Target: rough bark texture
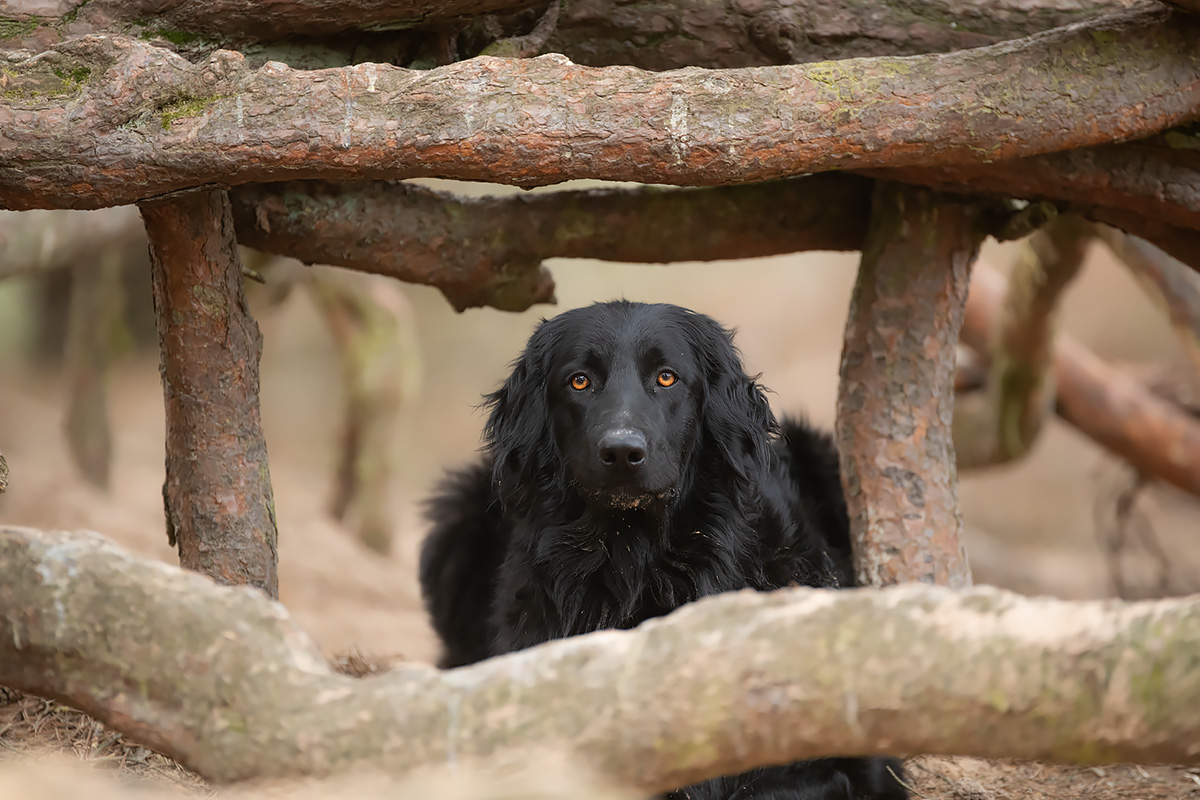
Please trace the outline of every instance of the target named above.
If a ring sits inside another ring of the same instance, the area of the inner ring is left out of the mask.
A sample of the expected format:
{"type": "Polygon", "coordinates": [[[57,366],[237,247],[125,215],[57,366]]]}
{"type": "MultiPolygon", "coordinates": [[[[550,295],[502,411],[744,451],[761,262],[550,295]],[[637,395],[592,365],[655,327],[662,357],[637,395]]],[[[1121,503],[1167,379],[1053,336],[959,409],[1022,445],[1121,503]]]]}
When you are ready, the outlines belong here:
{"type": "Polygon", "coordinates": [[[229,185],[283,178],[363,179],[444,176],[534,186],[581,178],[676,184],[731,184],[833,169],[975,164],[1144,137],[1191,118],[1200,104],[1200,19],[1156,7],[981,48],[904,59],[880,58],[714,72],[693,68],[656,74],[629,67],[589,68],[571,64],[559,54],[519,60],[481,57],[422,72],[379,64],[300,72],[272,62],[252,72],[241,55],[224,50],[195,65],[166,50],[121,37],[84,36],[32,57],[10,56],[0,103],[0,127],[7,137],[0,151],[0,207],[18,208],[114,206],[213,182],[229,185]]]}
{"type": "MultiPolygon", "coordinates": [[[[1001,314],[995,315],[987,356],[991,363],[985,392],[958,397],[954,411],[954,438],[958,467],[963,468],[990,466],[1019,458],[1029,450],[1055,406],[1055,388],[1051,366],[1052,346],[1060,297],[1081,268],[1094,226],[1071,214],[1058,217],[1027,238],[1010,276],[1001,314]]],[[[966,314],[971,312],[969,298],[966,314]]]]}
{"type": "Polygon", "coordinates": [[[870,176],[927,186],[942,191],[971,195],[983,193],[1066,203],[1071,211],[1096,219],[1098,213],[1133,215],[1188,229],[1200,229],[1200,137],[1172,130],[1172,138],[1180,139],[1179,147],[1147,142],[1073,150],[989,165],[934,166],[863,171],[870,176]]]}
{"type": "Polygon", "coordinates": [[[876,187],[871,222],[851,302],[841,361],[836,427],[843,482],[850,514],[857,575],[861,584],[875,586],[914,581],[961,587],[972,583],[962,539],[953,433],[955,351],[964,311],[972,265],[983,237],[975,211],[970,205],[944,200],[923,189],[882,182],[876,187]]]}
{"type": "Polygon", "coordinates": [[[7,490],[9,477],[9,467],[3,453],[0,453],[0,494],[4,493],[7,490]]]}
{"type": "Polygon", "coordinates": [[[135,557],[98,536],[0,527],[0,684],[62,700],[191,767],[214,782],[344,771],[367,765],[403,770],[434,763],[513,766],[538,749],[568,747],[600,772],[644,791],[659,791],[711,776],[809,756],[928,753],[1094,763],[1109,761],[1200,763],[1200,598],[1138,602],[1031,599],[988,587],[963,590],[911,585],[878,589],[746,591],[707,598],[629,631],[605,631],[557,641],[448,672],[411,664],[363,680],[333,673],[314,644],[280,606],[256,592],[217,586],[204,577],[135,557]]]}
{"type": "MultiPolygon", "coordinates": [[[[1200,496],[1200,423],[1179,406],[1157,396],[1141,382],[1108,365],[1070,337],[1061,334],[1054,343],[1053,370],[1057,390],[1057,413],[1069,423],[1107,449],[1125,459],[1140,472],[1166,482],[1195,496],[1200,496]]],[[[1001,309],[1006,289],[1005,279],[994,271],[979,267],[973,276],[967,320],[961,332],[963,342],[977,351],[986,352],[992,326],[1001,309]]]]}
{"type": "Polygon", "coordinates": [[[166,476],[163,491],[169,541],[178,546],[181,565],[228,584],[249,584],[277,597],[276,546],[277,531],[265,440],[261,429],[258,374],[262,337],[246,306],[229,202],[224,191],[207,191],[141,204],[149,240],[155,309],[159,326],[162,380],[166,410],[166,476]]]}
{"type": "Polygon", "coordinates": [[[166,2],[162,0],[0,0],[0,17],[13,26],[11,31],[0,30],[0,38],[26,39],[36,37],[44,42],[55,34],[72,35],[132,28],[166,33],[175,41],[186,43],[200,35],[271,41],[290,36],[313,36],[406,27],[503,10],[513,10],[536,4],[540,0],[355,0],[351,2],[332,0],[193,0],[166,2]]]}
{"type": "Polygon", "coordinates": [[[438,287],[457,310],[484,305],[520,311],[535,303],[554,301],[554,282],[541,261],[553,257],[574,257],[638,263],[745,258],[808,250],[857,250],[861,245],[868,215],[870,182],[854,176],[821,175],[749,186],[674,190],[653,188],[570,191],[472,199],[404,183],[355,182],[351,183],[298,182],[245,186],[231,193],[239,242],[268,252],[385,275],[438,287]]]}
{"type": "Polygon", "coordinates": [[[799,0],[775,3],[675,0],[666,7],[660,0],[577,0],[567,3],[549,47],[579,62],[597,66],[627,64],[660,71],[687,65],[726,68],[820,61],[854,57],[932,53],[982,46],[1136,7],[1151,5],[1127,0],[1007,0],[998,3],[981,0],[885,0],[799,0]]]}
{"type": "MultiPolygon", "coordinates": [[[[1167,314],[1193,369],[1193,378],[1200,378],[1200,276],[1195,271],[1147,242],[1109,227],[1098,227],[1099,236],[1130,270],[1154,303],[1167,314]]],[[[1192,264],[1200,265],[1200,248],[1191,253],[1192,264]]]]}
{"type": "MultiPolygon", "coordinates": [[[[711,0],[681,0],[666,7],[654,0],[567,0],[550,46],[580,63],[595,65],[627,64],[650,69],[668,69],[688,65],[723,68],[880,55],[907,55],[980,46],[1150,3],[1131,0],[1010,0],[998,4],[976,0],[928,0],[878,3],[861,0],[804,0],[770,7],[749,3],[733,4],[711,0]]],[[[510,11],[537,4],[528,0],[457,0],[433,3],[410,0],[362,0],[337,4],[324,0],[275,1],[266,6],[242,0],[206,0],[202,2],[165,4],[156,0],[0,0],[0,42],[23,47],[47,46],[65,35],[132,29],[164,34],[178,44],[194,44],[197,38],[219,35],[268,40],[299,34],[318,36],[353,30],[383,30],[422,25],[493,11],[510,11]]]]}

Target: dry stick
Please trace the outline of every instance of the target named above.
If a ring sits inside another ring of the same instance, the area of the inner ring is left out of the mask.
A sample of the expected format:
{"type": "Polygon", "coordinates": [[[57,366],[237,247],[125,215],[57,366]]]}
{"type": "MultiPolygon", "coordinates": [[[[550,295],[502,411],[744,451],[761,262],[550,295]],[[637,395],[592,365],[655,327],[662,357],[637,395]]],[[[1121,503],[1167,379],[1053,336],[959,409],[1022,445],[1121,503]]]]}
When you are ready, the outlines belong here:
{"type": "Polygon", "coordinates": [[[361,179],[436,176],[535,186],[581,178],[689,185],[735,184],[834,169],[976,164],[1143,137],[1191,119],[1200,103],[1200,19],[1156,7],[985,47],[905,58],[852,59],[818,64],[711,71],[693,68],[655,74],[630,67],[587,68],[571,64],[561,54],[514,60],[481,57],[422,72],[377,63],[319,70],[293,70],[273,62],[251,71],[239,54],[221,50],[198,64],[137,39],[84,36],[27,59],[9,60],[0,116],[7,143],[0,155],[0,206],[13,208],[113,206],[211,182],[232,185],[283,178],[361,179]],[[1086,96],[1063,86],[1088,85],[1086,96]]]}
{"type": "Polygon", "coordinates": [[[960,587],[970,585],[971,575],[962,541],[952,426],[956,345],[962,323],[971,268],[984,235],[976,208],[956,200],[947,201],[926,190],[882,182],[876,188],[869,229],[850,306],[841,361],[836,427],[843,483],[846,490],[858,581],[866,586],[915,581],[960,587]]]}
{"type": "MultiPolygon", "coordinates": [[[[1194,371],[1193,378],[1200,379],[1200,276],[1187,266],[1147,242],[1106,226],[1096,228],[1100,237],[1117,257],[1130,271],[1155,304],[1167,313],[1194,371]]],[[[1200,251],[1192,254],[1193,262],[1200,264],[1200,251]]]]}
{"type": "Polygon", "coordinates": [[[161,352],[161,370],[166,412],[166,476],[163,491],[169,542],[178,546],[181,565],[228,584],[251,584],[275,598],[278,594],[275,514],[259,405],[259,366],[262,336],[246,305],[229,201],[224,191],[206,191],[142,204],[140,208],[149,238],[154,298],[161,352]]]}
{"type": "Polygon", "coordinates": [[[601,773],[650,793],[771,763],[829,755],[929,753],[1093,763],[1106,761],[1200,763],[1200,597],[1134,603],[1032,599],[989,587],[960,590],[911,584],[883,589],[746,591],[706,598],[630,631],[605,631],[556,641],[452,671],[410,664],[363,680],[336,674],[282,606],[253,591],[218,586],[203,576],[137,557],[96,535],[0,527],[0,684],[62,700],[190,767],[215,783],[384,767],[399,771],[443,763],[503,768],[528,762],[531,750],[569,748],[601,773]]]}
{"type": "Polygon", "coordinates": [[[1053,414],[1056,393],[1051,366],[1051,345],[1054,337],[1060,297],[1081,267],[1094,226],[1075,215],[1061,215],[1031,235],[1024,243],[1010,276],[1002,312],[994,318],[987,354],[990,365],[985,391],[958,396],[954,411],[954,438],[959,469],[990,466],[1018,459],[1033,445],[1047,417],[1053,414]]]}
{"type": "MultiPolygon", "coordinates": [[[[1126,460],[1137,469],[1196,496],[1200,496],[1200,422],[1192,418],[1179,406],[1157,396],[1139,381],[1108,365],[1070,337],[1060,334],[1053,347],[1053,371],[1057,390],[1057,411],[1059,416],[1101,445],[1126,460]]],[[[963,342],[979,352],[986,352],[995,317],[999,315],[1006,289],[1005,279],[993,270],[977,266],[972,281],[967,317],[961,333],[963,342]]]]}

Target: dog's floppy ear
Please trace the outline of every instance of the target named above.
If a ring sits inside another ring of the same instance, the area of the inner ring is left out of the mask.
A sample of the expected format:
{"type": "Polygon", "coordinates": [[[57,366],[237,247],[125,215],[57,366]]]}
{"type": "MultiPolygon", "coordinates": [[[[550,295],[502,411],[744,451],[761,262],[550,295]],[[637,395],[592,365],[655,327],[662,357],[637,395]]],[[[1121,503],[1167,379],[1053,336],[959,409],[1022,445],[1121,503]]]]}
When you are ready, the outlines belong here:
{"type": "Polygon", "coordinates": [[[520,357],[514,362],[509,375],[501,387],[485,397],[484,406],[491,410],[484,428],[485,445],[493,458],[493,480],[502,503],[507,506],[528,497],[554,458],[556,445],[552,434],[547,396],[547,373],[551,338],[544,322],[534,332],[520,357]]]}
{"type": "Polygon", "coordinates": [[[731,473],[728,477],[742,481],[758,479],[769,463],[771,436],[778,432],[778,424],[758,379],[747,374],[740,355],[733,342],[733,333],[706,315],[691,312],[688,316],[690,337],[696,354],[706,373],[704,377],[705,393],[701,424],[707,447],[715,448],[731,473]]]}

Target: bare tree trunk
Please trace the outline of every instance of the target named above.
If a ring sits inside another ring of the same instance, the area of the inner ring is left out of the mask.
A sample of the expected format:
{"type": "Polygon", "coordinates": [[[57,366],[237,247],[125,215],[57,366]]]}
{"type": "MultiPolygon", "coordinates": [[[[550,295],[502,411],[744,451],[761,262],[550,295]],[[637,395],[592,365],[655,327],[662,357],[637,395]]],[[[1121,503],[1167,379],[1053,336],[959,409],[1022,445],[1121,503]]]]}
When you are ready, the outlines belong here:
{"type": "Polygon", "coordinates": [[[261,352],[261,334],[247,308],[229,201],[225,191],[204,191],[140,205],[150,244],[154,296],[161,350],[161,369],[166,410],[166,478],[163,491],[169,541],[179,548],[181,566],[204,573],[224,584],[253,584],[271,597],[278,597],[275,511],[260,416],[258,371],[261,352]]]}
{"type": "Polygon", "coordinates": [[[974,207],[964,203],[943,201],[927,190],[882,182],[876,188],[870,225],[849,312],[842,357],[836,427],[843,479],[851,521],[858,581],[869,586],[915,581],[961,587],[972,583],[962,539],[952,427],[956,346],[963,319],[971,268],[983,237],[974,207]]]}

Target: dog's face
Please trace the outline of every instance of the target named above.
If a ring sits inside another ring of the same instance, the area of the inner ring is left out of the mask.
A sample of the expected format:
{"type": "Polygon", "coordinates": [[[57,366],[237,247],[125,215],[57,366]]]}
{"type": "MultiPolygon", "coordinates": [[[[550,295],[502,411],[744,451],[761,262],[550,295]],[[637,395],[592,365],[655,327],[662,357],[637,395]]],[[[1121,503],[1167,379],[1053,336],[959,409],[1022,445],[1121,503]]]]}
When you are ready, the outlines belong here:
{"type": "Polygon", "coordinates": [[[571,310],[540,324],[503,388],[489,398],[493,408],[488,426],[502,497],[514,492],[528,496],[547,475],[559,475],[591,504],[617,509],[643,508],[671,500],[678,492],[697,451],[706,445],[729,464],[730,478],[743,477],[766,457],[767,435],[775,423],[760,389],[744,372],[728,333],[710,318],[670,305],[615,302],[571,310]]]}

